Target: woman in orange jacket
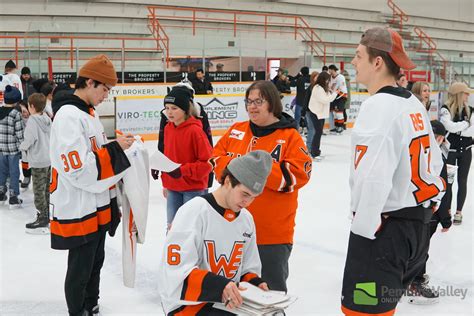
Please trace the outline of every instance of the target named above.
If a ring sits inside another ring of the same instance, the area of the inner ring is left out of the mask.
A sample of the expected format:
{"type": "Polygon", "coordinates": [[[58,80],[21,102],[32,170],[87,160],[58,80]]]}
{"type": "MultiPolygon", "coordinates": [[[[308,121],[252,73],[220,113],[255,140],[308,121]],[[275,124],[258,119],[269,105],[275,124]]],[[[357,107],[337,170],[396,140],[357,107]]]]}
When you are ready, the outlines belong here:
{"type": "Polygon", "coordinates": [[[212,162],[215,167],[216,178],[220,179],[221,173],[232,159],[238,157],[255,150],[264,150],[270,153],[273,159],[272,170],[261,195],[247,208],[253,216],[256,223],[257,243],[262,264],[262,278],[266,280],[270,289],[287,291],[286,281],[289,275],[288,266],[288,260],[292,249],[298,193],[299,189],[309,181],[312,165],[312,160],[303,141],[297,129],[295,120],[282,111],[282,106],[278,91],[270,81],[257,81],[247,89],[245,103],[249,117],[249,121],[239,122],[230,127],[214,148],[212,162]]]}

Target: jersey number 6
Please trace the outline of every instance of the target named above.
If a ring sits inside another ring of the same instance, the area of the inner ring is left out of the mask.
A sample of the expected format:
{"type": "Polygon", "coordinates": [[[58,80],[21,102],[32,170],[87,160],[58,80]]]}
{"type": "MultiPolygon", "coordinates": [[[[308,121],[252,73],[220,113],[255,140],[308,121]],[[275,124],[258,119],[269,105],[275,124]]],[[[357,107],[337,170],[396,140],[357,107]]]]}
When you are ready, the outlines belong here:
{"type": "Polygon", "coordinates": [[[172,244],[168,246],[167,257],[167,263],[170,265],[179,265],[180,263],[180,255],[179,250],[180,252],[180,246],[175,244],[172,244]]]}

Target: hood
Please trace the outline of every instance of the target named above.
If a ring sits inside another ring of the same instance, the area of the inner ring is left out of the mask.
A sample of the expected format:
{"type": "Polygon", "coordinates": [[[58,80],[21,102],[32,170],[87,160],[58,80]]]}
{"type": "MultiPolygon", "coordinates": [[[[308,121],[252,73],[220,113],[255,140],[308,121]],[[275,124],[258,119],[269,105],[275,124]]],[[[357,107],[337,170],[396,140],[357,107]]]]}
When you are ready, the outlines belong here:
{"type": "Polygon", "coordinates": [[[22,83],[32,83],[34,80],[31,76],[30,74],[30,78],[27,80],[24,79],[23,76],[20,76],[20,79],[22,83]]]}
{"type": "Polygon", "coordinates": [[[10,113],[14,108],[15,107],[9,107],[3,106],[1,107],[0,108],[0,120],[1,120],[8,116],[10,113]]]}
{"type": "Polygon", "coordinates": [[[274,132],[275,130],[282,129],[292,128],[297,129],[297,125],[295,120],[288,114],[284,112],[283,112],[281,116],[279,121],[270,125],[262,127],[256,125],[250,121],[250,127],[254,136],[261,137],[266,136],[274,132]]]}
{"type": "Polygon", "coordinates": [[[201,121],[193,116],[192,116],[178,126],[171,122],[168,122],[172,127],[178,130],[181,130],[186,128],[192,125],[196,125],[197,126],[201,129],[203,128],[202,125],[201,121]]]}
{"type": "Polygon", "coordinates": [[[51,128],[51,120],[47,114],[43,113],[42,115],[35,114],[30,116],[29,119],[35,121],[35,122],[43,132],[49,132],[51,128]]]}
{"type": "Polygon", "coordinates": [[[85,102],[85,101],[73,94],[74,90],[64,90],[64,92],[58,92],[54,98],[53,97],[52,104],[53,114],[55,115],[57,111],[59,111],[62,106],[68,104],[69,104],[73,105],[77,107],[81,110],[89,114],[90,114],[90,109],[94,109],[94,108],[85,102]]]}

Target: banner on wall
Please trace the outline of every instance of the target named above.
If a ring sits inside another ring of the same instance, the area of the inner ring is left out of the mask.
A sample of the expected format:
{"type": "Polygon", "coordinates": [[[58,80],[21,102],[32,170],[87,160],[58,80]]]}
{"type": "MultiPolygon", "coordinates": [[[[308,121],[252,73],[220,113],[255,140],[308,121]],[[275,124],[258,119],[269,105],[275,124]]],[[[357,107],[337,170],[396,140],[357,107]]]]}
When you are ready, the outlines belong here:
{"type": "MultiPolygon", "coordinates": [[[[212,83],[215,82],[236,82],[240,81],[239,72],[209,72],[205,75],[207,75],[212,83]]],[[[265,80],[265,71],[242,71],[242,77],[241,81],[250,81],[265,80]]]]}
{"type": "MultiPolygon", "coordinates": [[[[116,128],[127,133],[147,135],[145,134],[157,134],[159,129],[160,119],[160,112],[163,108],[163,99],[166,92],[166,86],[121,86],[126,90],[120,91],[120,95],[116,96],[115,105],[115,112],[116,128]],[[149,93],[146,95],[138,95],[138,93],[149,93]],[[158,96],[157,89],[163,94],[158,96]]],[[[195,97],[195,101],[203,106],[208,116],[212,131],[220,133],[225,131],[236,122],[248,120],[248,116],[245,107],[245,93],[227,93],[229,94],[199,95],[195,97]]],[[[351,95],[351,106],[347,111],[349,123],[355,122],[362,103],[369,97],[369,93],[363,93],[353,92],[351,95]]],[[[438,92],[431,92],[431,98],[432,104],[430,110],[430,119],[438,119],[438,111],[442,94],[438,92]]],[[[283,107],[283,111],[294,117],[294,108],[293,101],[296,95],[292,94],[287,94],[281,99],[283,107]]],[[[230,90],[243,88],[242,86],[236,85],[228,85],[230,90]]]]}
{"type": "MultiPolygon", "coordinates": [[[[60,83],[64,83],[69,80],[73,82],[75,82],[77,78],[77,76],[75,72],[53,72],[53,81],[58,84],[60,83]]],[[[48,73],[42,73],[41,76],[43,78],[48,78],[48,73]]]]}
{"type": "MultiPolygon", "coordinates": [[[[140,134],[157,134],[159,130],[160,120],[160,112],[163,108],[163,96],[120,96],[115,98],[115,108],[116,128],[125,133],[140,134]]],[[[219,132],[225,131],[236,122],[248,120],[248,116],[246,111],[244,102],[245,94],[232,94],[228,95],[204,95],[195,97],[195,102],[202,105],[208,116],[210,125],[212,131],[219,132]]],[[[294,117],[293,109],[291,105],[294,95],[286,95],[282,100],[284,111],[294,117]]]]}
{"type": "Polygon", "coordinates": [[[159,128],[163,97],[152,97],[142,96],[140,97],[120,96],[115,98],[115,109],[116,129],[117,129],[124,133],[138,134],[142,135],[158,133],[159,128]]]}
{"type": "Polygon", "coordinates": [[[164,73],[162,72],[124,72],[124,79],[122,82],[122,74],[121,72],[117,72],[117,76],[118,78],[120,83],[144,83],[148,82],[153,83],[164,82],[164,73]]]}
{"type": "MultiPolygon", "coordinates": [[[[97,109],[100,115],[114,115],[114,98],[123,96],[130,97],[152,96],[159,97],[159,96],[164,97],[167,93],[167,88],[175,85],[175,83],[165,84],[157,84],[141,85],[137,83],[136,85],[126,84],[128,85],[116,85],[109,93],[108,98],[103,101],[97,109]]],[[[219,94],[244,94],[250,83],[217,83],[213,85],[214,89],[214,95],[219,94]]],[[[161,110],[163,105],[161,101],[161,110]]]]}
{"type": "Polygon", "coordinates": [[[239,72],[208,72],[206,75],[211,82],[238,82],[239,80],[239,72]]]}

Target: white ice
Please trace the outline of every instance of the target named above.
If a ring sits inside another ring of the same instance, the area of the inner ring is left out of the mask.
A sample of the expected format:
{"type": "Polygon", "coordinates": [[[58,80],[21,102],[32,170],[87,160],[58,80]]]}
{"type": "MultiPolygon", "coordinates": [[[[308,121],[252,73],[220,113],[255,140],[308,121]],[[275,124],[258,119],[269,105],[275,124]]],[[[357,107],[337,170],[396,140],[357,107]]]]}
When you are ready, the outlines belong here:
{"type": "MultiPolygon", "coordinates": [[[[349,146],[350,136],[349,130],[342,136],[322,136],[322,150],[325,158],[322,162],[314,163],[311,181],[300,192],[294,247],[290,261],[289,292],[299,297],[298,301],[287,311],[287,315],[340,315],[340,292],[350,224],[348,217],[349,197],[348,174],[350,157],[349,146]]],[[[24,225],[34,219],[33,195],[31,187],[21,195],[24,199],[23,209],[9,211],[8,206],[0,206],[0,272],[0,315],[67,315],[67,310],[63,291],[67,262],[67,251],[51,250],[49,235],[26,235],[24,225]]],[[[163,315],[157,290],[161,283],[156,276],[165,234],[165,200],[162,195],[161,181],[152,181],[146,243],[138,246],[137,281],[134,289],[123,287],[121,269],[121,237],[119,228],[116,237],[106,239],[106,258],[101,275],[100,307],[102,315],[163,315]]],[[[464,223],[460,226],[453,226],[448,233],[437,232],[432,239],[427,271],[431,278],[430,285],[445,288],[450,285],[455,289],[468,289],[466,298],[450,296],[441,297],[438,304],[427,306],[415,306],[402,301],[398,306],[396,315],[474,315],[473,302],[473,196],[472,184],[473,168],[471,168],[467,199],[464,211],[464,223]]],[[[146,142],[151,155],[156,149],[156,142],[146,142]]]]}

